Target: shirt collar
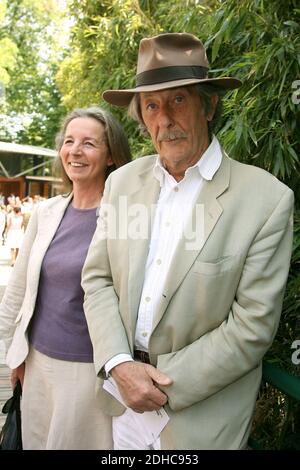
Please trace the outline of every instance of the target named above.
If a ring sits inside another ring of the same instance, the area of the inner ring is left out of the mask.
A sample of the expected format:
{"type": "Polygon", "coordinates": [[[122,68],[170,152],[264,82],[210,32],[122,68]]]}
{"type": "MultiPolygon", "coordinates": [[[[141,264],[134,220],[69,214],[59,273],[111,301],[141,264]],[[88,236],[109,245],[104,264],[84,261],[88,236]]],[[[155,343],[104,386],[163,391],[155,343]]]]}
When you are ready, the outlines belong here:
{"type": "MultiPolygon", "coordinates": [[[[219,168],[221,164],[222,158],[222,153],[219,141],[214,135],[211,143],[202,156],[195,165],[191,167],[186,170],[186,174],[191,171],[195,171],[194,168],[197,168],[201,177],[204,179],[209,181],[212,180],[215,174],[219,168]]],[[[164,167],[159,155],[156,160],[155,165],[153,169],[154,176],[159,182],[162,187],[166,177],[169,179],[170,175],[164,167]]]]}

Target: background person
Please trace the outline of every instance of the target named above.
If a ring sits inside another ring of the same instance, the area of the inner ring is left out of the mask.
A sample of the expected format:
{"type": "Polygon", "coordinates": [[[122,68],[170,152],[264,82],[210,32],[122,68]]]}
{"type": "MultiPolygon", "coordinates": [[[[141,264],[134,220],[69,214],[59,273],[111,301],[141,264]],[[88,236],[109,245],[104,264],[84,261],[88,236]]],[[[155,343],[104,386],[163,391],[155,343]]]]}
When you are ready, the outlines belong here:
{"type": "Polygon", "coordinates": [[[10,248],[11,252],[11,266],[14,266],[17,257],[23,240],[24,234],[24,221],[23,216],[21,211],[21,207],[15,205],[12,210],[7,216],[6,239],[6,245],[10,248]]]}
{"type": "Polygon", "coordinates": [[[121,127],[111,114],[97,107],[75,109],[66,119],[57,140],[59,155],[57,162],[65,181],[73,190],[67,195],[60,195],[39,204],[30,219],[20,253],[0,307],[0,336],[9,348],[6,359],[9,367],[13,369],[11,378],[13,387],[19,378],[23,385],[22,410],[22,436],[24,449],[108,449],[112,447],[111,419],[100,410],[99,398],[96,394],[96,376],[93,364],[93,351],[83,310],[83,292],[80,284],[82,268],[90,241],[96,226],[96,212],[102,197],[105,180],[109,173],[130,160],[130,153],[127,140],[121,127]]]}
{"type": "Polygon", "coordinates": [[[6,210],[6,206],[3,204],[1,204],[0,207],[0,240],[3,246],[5,244],[6,232],[6,223],[7,219],[6,210]]]}
{"type": "Polygon", "coordinates": [[[85,311],[93,344],[96,369],[105,379],[108,372],[112,376],[127,407],[120,416],[120,403],[105,394],[106,406],[114,416],[113,421],[114,446],[118,449],[240,449],[246,446],[251,427],[251,422],[261,378],[261,359],[272,343],[278,325],[292,248],[292,226],[293,192],[273,176],[261,169],[234,161],[225,154],[211,129],[221,93],[241,85],[237,78],[208,78],[208,63],[202,43],[194,35],[172,33],[144,39],[140,42],[136,88],[125,90],[109,90],[102,95],[110,103],[121,106],[129,105],[130,113],[148,130],[158,155],[140,158],[111,175],[106,185],[101,218],[90,246],[83,272],[83,285],[85,292],[85,311]],[[135,204],[147,209],[148,217],[142,224],[150,226],[149,236],[135,240],[131,237],[111,236],[113,219],[105,214],[104,207],[112,207],[120,220],[119,198],[127,196],[129,210],[135,204]],[[163,404],[170,418],[161,435],[150,444],[144,438],[146,430],[141,424],[140,413],[159,409],[163,404]],[[152,228],[150,222],[154,203],[156,207],[152,228]],[[105,301],[105,310],[98,309],[105,301]]]}

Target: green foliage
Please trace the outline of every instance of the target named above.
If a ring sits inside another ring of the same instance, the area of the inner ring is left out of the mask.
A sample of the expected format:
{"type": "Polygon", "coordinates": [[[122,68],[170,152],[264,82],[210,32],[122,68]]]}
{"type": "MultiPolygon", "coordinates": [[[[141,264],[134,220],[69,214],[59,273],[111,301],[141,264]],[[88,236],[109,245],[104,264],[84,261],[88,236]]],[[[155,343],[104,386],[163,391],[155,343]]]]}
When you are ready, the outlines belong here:
{"type": "MultiPolygon", "coordinates": [[[[56,2],[52,0],[10,0],[7,5],[1,30],[1,35],[5,36],[0,46],[5,38],[10,62],[2,55],[5,66],[5,70],[9,72],[9,80],[5,89],[5,98],[0,104],[1,113],[5,116],[0,125],[0,140],[12,140],[23,143],[52,147],[61,115],[65,113],[65,109],[61,104],[61,98],[54,79],[57,69],[58,60],[57,56],[58,46],[56,39],[59,26],[59,13],[56,2]]],[[[1,59],[0,61],[0,80],[1,78],[1,59]]]]}
{"type": "Polygon", "coordinates": [[[14,67],[16,63],[16,59],[18,48],[9,38],[5,37],[0,40],[0,82],[6,85],[10,82],[10,72],[14,67]]]}
{"type": "MultiPolygon", "coordinates": [[[[14,66],[16,62],[17,48],[16,44],[10,39],[6,36],[4,28],[6,9],[7,8],[6,1],[2,0],[0,2],[0,77],[1,95],[4,93],[4,86],[8,84],[10,80],[10,73],[14,66]]],[[[0,99],[4,97],[0,96],[0,99]]]]}
{"type": "Polygon", "coordinates": [[[286,1],[284,7],[281,0],[272,2],[272,7],[266,10],[264,2],[260,0],[250,1],[245,0],[241,2],[225,2],[224,7],[220,9],[212,22],[212,36],[206,43],[211,46],[212,62],[216,61],[221,69],[230,74],[239,76],[244,82],[244,86],[233,94],[225,104],[224,125],[220,135],[228,151],[238,159],[264,168],[292,185],[291,175],[299,170],[299,141],[296,130],[299,125],[299,110],[292,100],[292,83],[300,76],[300,41],[299,10],[295,9],[296,1],[286,1]]]}

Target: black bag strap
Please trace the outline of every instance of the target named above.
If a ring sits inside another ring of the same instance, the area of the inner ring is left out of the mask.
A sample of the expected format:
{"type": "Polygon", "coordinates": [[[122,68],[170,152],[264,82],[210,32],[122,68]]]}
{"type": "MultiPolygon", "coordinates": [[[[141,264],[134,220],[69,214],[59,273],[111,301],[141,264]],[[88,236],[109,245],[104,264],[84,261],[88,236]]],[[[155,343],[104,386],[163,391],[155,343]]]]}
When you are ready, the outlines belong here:
{"type": "Polygon", "coordinates": [[[2,413],[7,414],[7,417],[3,426],[0,433],[0,450],[22,450],[22,444],[21,421],[21,410],[20,403],[22,394],[22,390],[21,383],[18,381],[13,391],[13,394],[11,398],[7,400],[2,409],[2,413]]]}
{"type": "Polygon", "coordinates": [[[2,413],[7,414],[10,410],[12,408],[16,409],[19,415],[20,411],[20,399],[22,395],[22,387],[20,382],[19,379],[13,391],[13,396],[8,400],[7,400],[2,409],[2,413]]]}
{"type": "Polygon", "coordinates": [[[16,418],[17,422],[17,426],[20,431],[21,429],[21,416],[20,401],[22,394],[22,389],[21,382],[18,380],[13,392],[13,397],[15,400],[16,418]]]}

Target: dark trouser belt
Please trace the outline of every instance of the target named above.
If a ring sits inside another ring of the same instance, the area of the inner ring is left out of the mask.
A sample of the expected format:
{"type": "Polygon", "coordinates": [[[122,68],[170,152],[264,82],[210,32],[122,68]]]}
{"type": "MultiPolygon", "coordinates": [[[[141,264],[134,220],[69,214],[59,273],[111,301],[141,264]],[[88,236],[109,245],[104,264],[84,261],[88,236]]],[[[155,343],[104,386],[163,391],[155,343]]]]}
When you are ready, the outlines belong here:
{"type": "Polygon", "coordinates": [[[134,353],[134,358],[137,362],[138,361],[145,363],[150,364],[150,358],[148,353],[144,351],[139,350],[135,350],[134,353]]]}

